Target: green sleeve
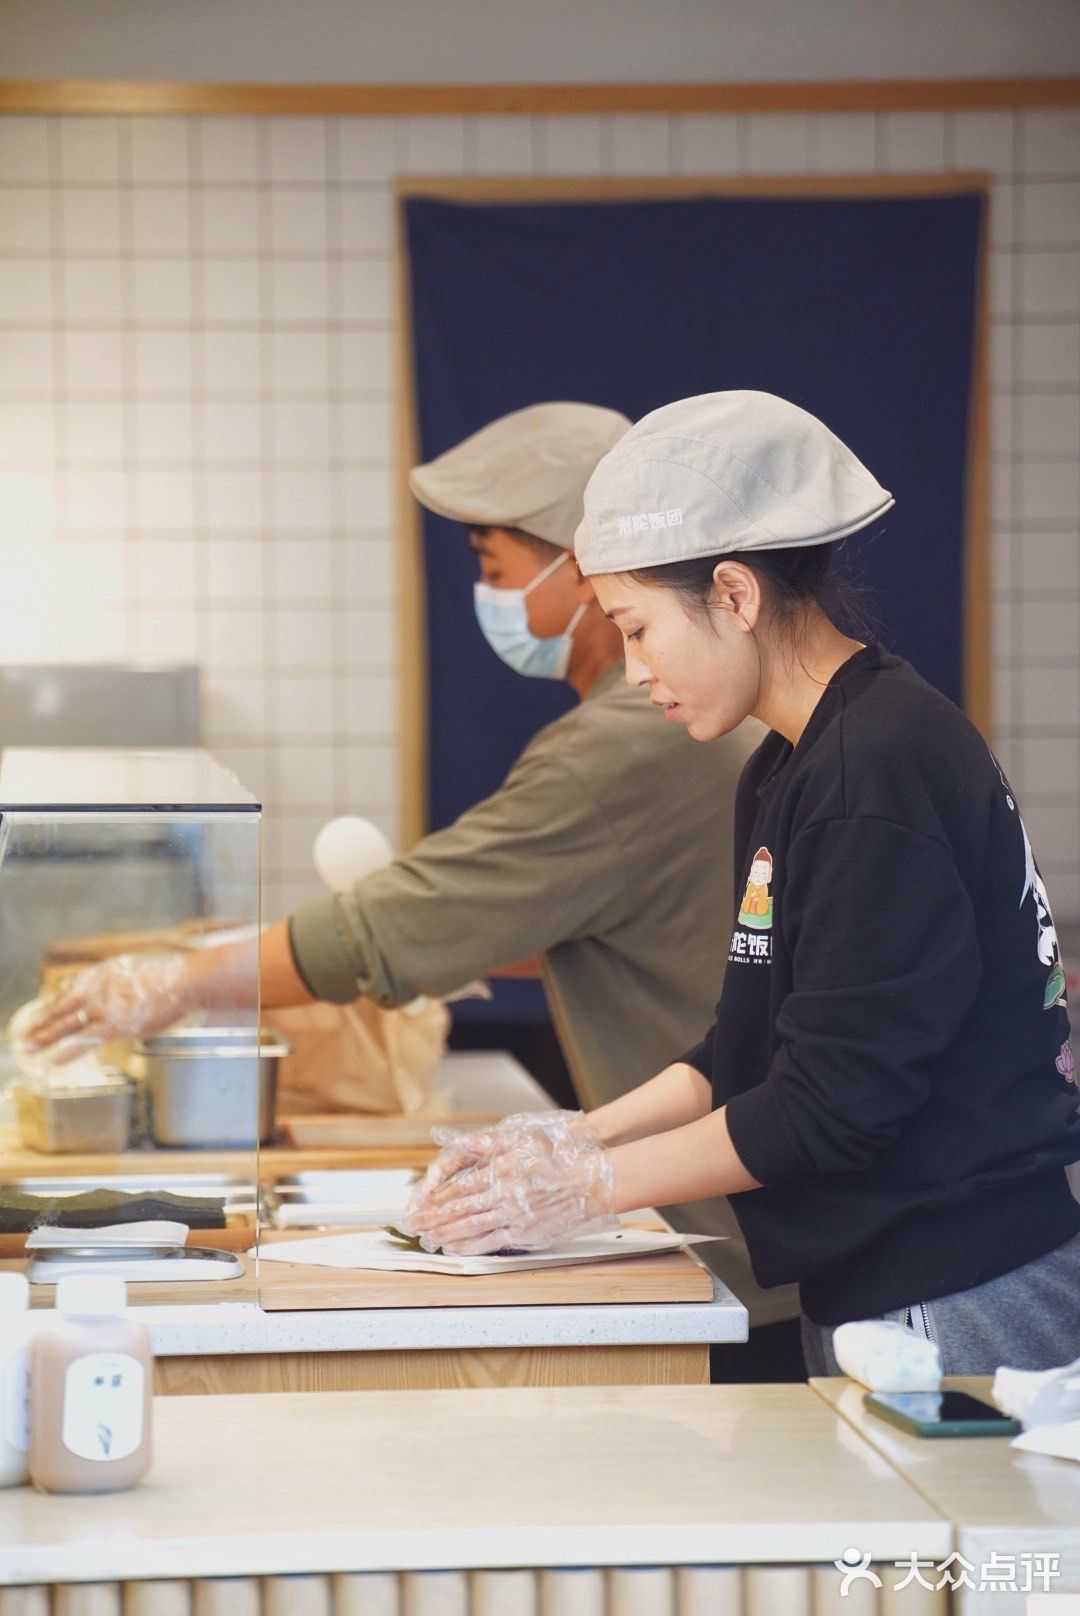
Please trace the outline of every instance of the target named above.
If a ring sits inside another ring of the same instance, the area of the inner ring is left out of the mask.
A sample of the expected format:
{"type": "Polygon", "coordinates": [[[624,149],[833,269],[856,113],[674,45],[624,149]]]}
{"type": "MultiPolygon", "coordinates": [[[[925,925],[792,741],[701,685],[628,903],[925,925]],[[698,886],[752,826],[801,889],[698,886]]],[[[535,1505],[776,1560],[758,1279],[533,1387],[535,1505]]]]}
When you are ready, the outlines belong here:
{"type": "Polygon", "coordinates": [[[308,989],[321,999],[344,1003],[363,995],[387,1006],[405,1003],[420,994],[444,995],[478,977],[566,941],[611,928],[625,913],[624,873],[619,848],[599,808],[572,771],[539,749],[525,753],[497,792],[346,893],[305,904],[293,915],[288,928],[295,964],[308,989]]]}

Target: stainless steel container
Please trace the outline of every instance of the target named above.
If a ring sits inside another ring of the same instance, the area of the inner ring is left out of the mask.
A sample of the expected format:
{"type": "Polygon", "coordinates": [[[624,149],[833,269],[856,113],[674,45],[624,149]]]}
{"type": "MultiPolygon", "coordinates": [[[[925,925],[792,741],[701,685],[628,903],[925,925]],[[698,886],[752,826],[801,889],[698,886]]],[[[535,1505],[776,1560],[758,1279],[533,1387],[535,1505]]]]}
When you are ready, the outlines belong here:
{"type": "Polygon", "coordinates": [[[104,1073],[99,1083],[65,1084],[61,1078],[50,1082],[17,1084],[14,1088],[17,1120],[22,1144],[28,1148],[46,1153],[91,1153],[118,1154],[126,1151],[130,1142],[136,1085],[119,1073],[104,1073]]]}
{"type": "Polygon", "coordinates": [[[156,1144],[169,1147],[250,1148],[273,1135],[278,1065],[289,1046],[269,1031],[257,1038],[251,1029],[240,1027],[194,1027],[176,1029],[137,1043],[135,1052],[139,1075],[144,1075],[149,1091],[151,1133],[156,1144]]]}

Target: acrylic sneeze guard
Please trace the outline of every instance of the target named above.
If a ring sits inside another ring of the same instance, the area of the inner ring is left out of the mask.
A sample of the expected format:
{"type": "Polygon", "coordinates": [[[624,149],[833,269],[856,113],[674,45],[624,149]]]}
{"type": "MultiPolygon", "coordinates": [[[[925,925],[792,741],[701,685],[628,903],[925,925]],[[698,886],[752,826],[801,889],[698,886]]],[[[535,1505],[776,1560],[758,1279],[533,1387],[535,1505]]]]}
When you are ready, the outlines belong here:
{"type": "Polygon", "coordinates": [[[255,1299],[253,1267],[242,1254],[255,1244],[259,1138],[258,977],[261,806],[222,765],[200,750],[181,748],[148,751],[8,748],[0,755],[0,1266],[28,1268],[33,1306],[49,1304],[58,1256],[23,1252],[25,1225],[40,1220],[63,1228],[63,1245],[88,1245],[75,1226],[158,1215],[190,1226],[185,1250],[198,1246],[221,1254],[199,1262],[172,1257],[108,1257],[126,1277],[132,1304],[255,1299]],[[86,1050],[74,1044],[71,1061],[42,1060],[9,1036],[11,1019],[29,1001],[65,992],[82,971],[107,969],[115,956],[184,956],[226,942],[234,948],[228,1005],[202,1005],[146,1033],[145,1046],[132,1032],[86,1050]],[[146,1199],[164,1194],[184,1197],[183,1206],[159,1210],[146,1199]],[[117,1204],[116,1194],[138,1196],[137,1202],[117,1204]]]}

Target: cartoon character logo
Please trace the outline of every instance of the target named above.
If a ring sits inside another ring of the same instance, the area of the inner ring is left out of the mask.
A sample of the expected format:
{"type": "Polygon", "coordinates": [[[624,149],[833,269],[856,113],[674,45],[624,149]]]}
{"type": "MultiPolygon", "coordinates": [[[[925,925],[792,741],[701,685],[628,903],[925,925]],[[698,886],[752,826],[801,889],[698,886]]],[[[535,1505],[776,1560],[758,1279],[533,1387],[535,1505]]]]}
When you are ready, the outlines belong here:
{"type": "Polygon", "coordinates": [[[1035,904],[1037,931],[1037,953],[1040,961],[1050,969],[1044,991],[1044,1008],[1049,1009],[1066,1002],[1066,979],[1055,926],[1045,885],[1036,865],[1032,848],[1022,817],[1019,824],[1023,835],[1025,854],[1024,883],[1020,901],[1021,907],[1030,894],[1035,904]]]}
{"type": "Polygon", "coordinates": [[[1056,1068],[1061,1076],[1069,1082],[1077,1083],[1074,1055],[1070,1043],[1067,1039],[1062,1045],[1055,1061],[1056,1068]]]}
{"type": "Polygon", "coordinates": [[[1032,847],[1022,816],[1017,811],[1014,797],[997,760],[991,755],[1005,791],[1006,803],[1011,811],[1016,812],[1023,840],[1025,862],[1023,884],[1019,902],[1021,909],[1030,895],[1034,903],[1036,922],[1036,948],[1038,960],[1049,969],[1043,996],[1043,1008],[1049,1010],[1060,1004],[1067,1005],[1066,977],[1056,930],[1045,885],[1036,864],[1032,847]]]}
{"type": "Polygon", "coordinates": [[[773,859],[767,847],[760,847],[754,855],[738,918],[741,925],[760,931],[771,929],[773,920],[773,899],[769,891],[769,886],[773,877],[773,859]]]}

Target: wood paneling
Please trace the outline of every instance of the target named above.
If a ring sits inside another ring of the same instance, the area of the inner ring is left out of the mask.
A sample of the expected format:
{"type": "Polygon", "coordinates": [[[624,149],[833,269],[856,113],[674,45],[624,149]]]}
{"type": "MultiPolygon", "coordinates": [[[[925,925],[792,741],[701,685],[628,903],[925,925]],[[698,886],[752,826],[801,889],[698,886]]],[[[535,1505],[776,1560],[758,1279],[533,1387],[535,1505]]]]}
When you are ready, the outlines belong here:
{"type": "Polygon", "coordinates": [[[369,1391],[540,1386],[707,1385],[710,1377],[708,1345],[655,1345],[551,1347],[443,1350],[258,1354],[157,1358],[155,1365],[155,1390],[164,1396],[313,1391],[369,1391]]]}

